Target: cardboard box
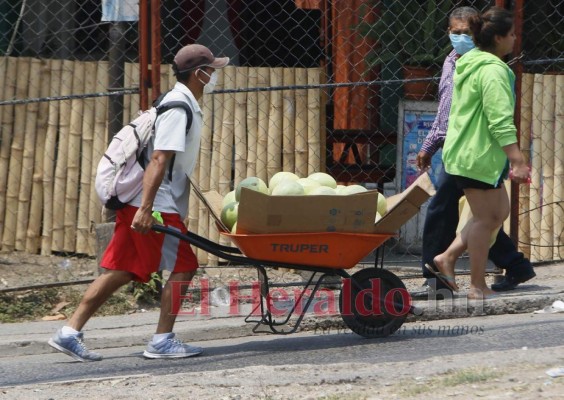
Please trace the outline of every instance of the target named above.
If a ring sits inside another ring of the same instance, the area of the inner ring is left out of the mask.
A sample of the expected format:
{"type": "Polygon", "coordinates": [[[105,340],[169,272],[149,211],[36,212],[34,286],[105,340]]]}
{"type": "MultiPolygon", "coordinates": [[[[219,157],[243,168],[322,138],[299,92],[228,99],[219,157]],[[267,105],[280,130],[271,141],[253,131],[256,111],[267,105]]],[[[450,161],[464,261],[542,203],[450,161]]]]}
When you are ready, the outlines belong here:
{"type": "Polygon", "coordinates": [[[388,211],[374,226],[373,233],[395,233],[408,221],[418,213],[421,206],[435,193],[434,186],[431,181],[428,174],[424,173],[403,192],[389,197],[386,199],[388,207],[388,211]]]}
{"type": "Polygon", "coordinates": [[[373,228],[376,210],[378,192],[372,191],[346,196],[269,196],[243,187],[238,211],[237,228],[238,232],[262,234],[267,233],[294,233],[317,232],[348,232],[371,233],[373,228]]]}
{"type": "Polygon", "coordinates": [[[411,186],[402,193],[387,198],[388,210],[385,216],[375,223],[378,191],[370,191],[358,194],[345,196],[269,196],[243,187],[239,206],[237,228],[238,232],[259,234],[272,233],[338,232],[361,233],[396,233],[402,225],[419,212],[420,207],[435,191],[427,173],[418,178],[411,186]]]}

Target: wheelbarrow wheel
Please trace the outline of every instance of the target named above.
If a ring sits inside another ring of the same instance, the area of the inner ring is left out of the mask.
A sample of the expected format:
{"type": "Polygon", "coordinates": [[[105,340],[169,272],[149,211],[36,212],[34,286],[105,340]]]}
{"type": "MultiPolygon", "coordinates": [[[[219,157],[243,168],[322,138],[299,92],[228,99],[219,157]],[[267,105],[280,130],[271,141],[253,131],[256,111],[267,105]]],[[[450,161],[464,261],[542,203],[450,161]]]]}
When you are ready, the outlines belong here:
{"type": "Polygon", "coordinates": [[[340,294],[339,303],[340,312],[344,322],[352,331],[366,338],[373,338],[386,337],[398,330],[405,321],[411,301],[405,286],[399,277],[391,272],[383,269],[375,268],[367,268],[354,273],[348,281],[343,283],[340,294]]]}

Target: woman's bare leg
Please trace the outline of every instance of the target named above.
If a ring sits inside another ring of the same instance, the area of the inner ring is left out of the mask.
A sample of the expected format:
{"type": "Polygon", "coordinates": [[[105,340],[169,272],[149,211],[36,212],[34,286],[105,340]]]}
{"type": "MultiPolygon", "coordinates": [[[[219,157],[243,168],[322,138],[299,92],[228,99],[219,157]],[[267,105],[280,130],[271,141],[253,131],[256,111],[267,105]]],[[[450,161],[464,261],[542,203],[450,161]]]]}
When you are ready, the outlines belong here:
{"type": "Polygon", "coordinates": [[[476,189],[465,189],[464,191],[473,215],[473,221],[468,230],[467,235],[467,247],[470,258],[471,277],[470,290],[468,297],[472,299],[479,299],[495,293],[487,285],[485,279],[485,272],[492,232],[502,224],[509,214],[509,202],[506,190],[503,187],[499,189],[484,190],[476,189]]]}
{"type": "MultiPolygon", "coordinates": [[[[473,218],[471,218],[460,233],[456,237],[446,251],[436,256],[433,260],[435,265],[441,274],[454,279],[455,275],[455,266],[457,259],[467,250],[467,241],[468,233],[473,222],[473,218]]],[[[459,288],[453,280],[453,289],[457,290],[459,288]]]]}

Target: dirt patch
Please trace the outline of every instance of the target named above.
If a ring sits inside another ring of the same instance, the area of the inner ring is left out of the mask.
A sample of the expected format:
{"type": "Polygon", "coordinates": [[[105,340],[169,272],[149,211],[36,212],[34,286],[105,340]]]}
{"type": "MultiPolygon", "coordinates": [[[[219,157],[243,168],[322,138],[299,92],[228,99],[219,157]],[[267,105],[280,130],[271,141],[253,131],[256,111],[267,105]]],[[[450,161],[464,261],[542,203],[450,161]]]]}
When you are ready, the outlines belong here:
{"type": "MultiPolygon", "coordinates": [[[[0,254],[0,322],[11,322],[30,321],[42,319],[67,319],[76,308],[86,287],[98,274],[96,259],[86,257],[44,256],[18,252],[0,254]],[[48,286],[68,282],[81,282],[75,285],[55,286],[48,286]],[[17,288],[17,291],[5,291],[17,288]]],[[[136,308],[135,301],[125,288],[118,293],[100,310],[100,315],[112,315],[130,312],[136,308]]]]}
{"type": "Polygon", "coordinates": [[[86,257],[69,257],[52,255],[48,256],[35,255],[22,252],[0,253],[0,289],[59,282],[82,280],[93,278],[97,275],[97,265],[95,259],[86,257]]]}

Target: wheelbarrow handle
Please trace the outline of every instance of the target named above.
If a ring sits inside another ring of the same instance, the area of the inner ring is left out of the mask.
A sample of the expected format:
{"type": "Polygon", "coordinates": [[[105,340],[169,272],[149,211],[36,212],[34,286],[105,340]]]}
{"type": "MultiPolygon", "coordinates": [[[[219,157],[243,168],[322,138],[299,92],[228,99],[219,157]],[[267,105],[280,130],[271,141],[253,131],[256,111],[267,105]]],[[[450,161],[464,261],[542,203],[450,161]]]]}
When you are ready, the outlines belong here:
{"type": "Polygon", "coordinates": [[[184,234],[177,230],[163,225],[155,224],[150,228],[156,232],[157,232],[171,235],[180,239],[188,242],[213,254],[215,250],[217,251],[234,254],[241,254],[241,251],[237,247],[224,246],[211,241],[191,232],[187,232],[187,234],[184,234]]]}

